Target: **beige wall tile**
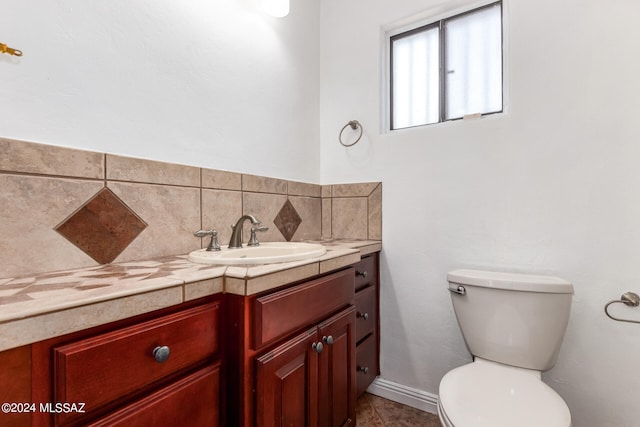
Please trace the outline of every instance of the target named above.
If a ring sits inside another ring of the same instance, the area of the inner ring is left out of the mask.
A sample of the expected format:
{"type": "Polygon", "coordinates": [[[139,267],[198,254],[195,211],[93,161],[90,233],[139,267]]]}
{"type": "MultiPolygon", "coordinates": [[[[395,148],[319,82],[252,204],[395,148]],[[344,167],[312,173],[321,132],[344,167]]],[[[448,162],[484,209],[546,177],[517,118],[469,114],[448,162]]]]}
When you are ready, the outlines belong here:
{"type": "MultiPolygon", "coordinates": [[[[228,243],[231,236],[231,225],[235,223],[242,215],[242,193],[238,191],[210,190],[202,189],[202,228],[207,230],[214,229],[218,230],[218,240],[221,245],[228,243]]],[[[209,237],[203,240],[203,245],[208,245],[209,237]]]]}
{"type": "Polygon", "coordinates": [[[288,181],[288,195],[292,196],[321,197],[322,187],[319,185],[292,181],[288,181]]]}
{"type": "Polygon", "coordinates": [[[320,198],[312,197],[301,197],[289,196],[290,201],[302,220],[291,241],[296,241],[321,238],[322,232],[322,203],[320,198]]]}
{"type": "Polygon", "coordinates": [[[322,198],[322,238],[332,238],[332,198],[322,198]]]}
{"type": "Polygon", "coordinates": [[[104,168],[104,154],[86,151],[0,138],[0,170],[11,172],[17,172],[97,179],[104,179],[105,175],[104,168]]]}
{"type": "Polygon", "coordinates": [[[368,233],[368,217],[367,198],[363,197],[355,198],[334,198],[332,202],[332,238],[338,238],[367,239],[368,233]]]}
{"type": "Polygon", "coordinates": [[[242,174],[242,187],[243,191],[264,193],[287,194],[287,181],[279,179],[259,176],[246,174],[242,174]]]}
{"type": "MultiPolygon", "coordinates": [[[[64,270],[95,265],[95,261],[56,232],[54,228],[100,190],[105,184],[101,181],[90,181],[109,177],[108,185],[148,226],[120,255],[115,261],[146,259],[159,256],[184,254],[199,247],[201,243],[192,233],[201,228],[216,228],[219,232],[219,243],[227,244],[231,234],[230,226],[244,213],[255,214],[270,230],[258,236],[263,241],[285,241],[273,222],[288,196],[302,220],[292,240],[327,238],[381,239],[381,187],[376,183],[365,183],[323,186],[301,182],[139,159],[0,138],[0,171],[57,176],[53,178],[37,176],[0,174],[0,213],[3,219],[0,228],[3,237],[0,241],[0,277],[26,276],[48,271],[64,270]]],[[[245,243],[250,237],[247,223],[243,235],[245,243]]]]}
{"type": "Polygon", "coordinates": [[[107,180],[127,181],[149,183],[200,187],[200,168],[156,161],[107,154],[107,180]]]}
{"type": "Polygon", "coordinates": [[[380,183],[368,198],[368,214],[369,222],[368,237],[369,239],[378,240],[382,240],[382,184],[380,183]]]}
{"type": "MultiPolygon", "coordinates": [[[[263,241],[285,241],[284,237],[277,228],[273,221],[287,199],[287,196],[283,195],[252,193],[243,193],[243,214],[253,214],[258,220],[262,221],[262,225],[269,227],[269,231],[258,233],[258,240],[263,241]]],[[[249,231],[250,225],[246,222],[243,234],[243,242],[247,242],[250,236],[249,231]]]]}
{"type": "Polygon", "coordinates": [[[192,235],[200,228],[200,190],[196,188],[113,182],[109,181],[107,186],[144,221],[149,224],[136,239],[117,257],[116,262],[136,260],[161,256],[185,254],[200,247],[200,240],[192,235]]]}
{"type": "Polygon", "coordinates": [[[15,277],[31,275],[42,272],[98,265],[95,261],[55,231],[55,227],[97,193],[103,186],[102,182],[18,175],[0,175],[0,237],[0,277],[15,277]]]}
{"type": "Polygon", "coordinates": [[[362,183],[346,184],[332,185],[332,197],[364,197],[369,196],[374,189],[378,186],[379,182],[374,182],[370,183],[362,183]]]}
{"type": "Polygon", "coordinates": [[[228,190],[236,190],[240,191],[242,188],[242,174],[232,172],[210,169],[202,169],[202,187],[205,188],[228,190]]]}

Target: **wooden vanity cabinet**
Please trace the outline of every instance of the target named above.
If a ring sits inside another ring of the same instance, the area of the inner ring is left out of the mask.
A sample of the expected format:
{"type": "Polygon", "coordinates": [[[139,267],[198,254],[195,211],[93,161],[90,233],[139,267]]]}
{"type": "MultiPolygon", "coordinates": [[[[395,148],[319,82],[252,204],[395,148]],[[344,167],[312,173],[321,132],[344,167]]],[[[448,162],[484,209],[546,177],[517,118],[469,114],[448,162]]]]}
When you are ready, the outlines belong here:
{"type": "MultiPolygon", "coordinates": [[[[0,352],[0,404],[13,403],[22,405],[34,402],[31,391],[32,376],[31,375],[31,345],[24,346],[0,352]]],[[[8,412],[2,411],[0,414],[0,426],[5,427],[14,427],[31,426],[32,412],[10,407],[8,412]]]]}
{"type": "Polygon", "coordinates": [[[314,328],[306,331],[256,359],[256,426],[355,426],[355,351],[354,332],[355,308],[352,306],[314,328]]]}
{"type": "Polygon", "coordinates": [[[229,356],[228,393],[229,413],[228,425],[269,427],[286,425],[305,426],[355,426],[355,342],[354,269],[347,269],[282,289],[252,296],[228,295],[227,305],[233,329],[230,333],[229,349],[236,357],[229,356]]]}
{"type": "Polygon", "coordinates": [[[221,300],[216,298],[144,316],[135,320],[123,321],[91,330],[34,344],[34,376],[49,377],[50,385],[38,391],[40,402],[83,403],[83,412],[56,411],[38,414],[33,426],[122,426],[183,425],[220,426],[222,352],[220,334],[221,300]]]}
{"type": "Polygon", "coordinates": [[[359,263],[355,265],[355,279],[356,293],[355,297],[356,315],[356,373],[357,393],[358,397],[363,393],[380,373],[379,368],[379,269],[379,253],[374,253],[363,257],[359,263]]]}

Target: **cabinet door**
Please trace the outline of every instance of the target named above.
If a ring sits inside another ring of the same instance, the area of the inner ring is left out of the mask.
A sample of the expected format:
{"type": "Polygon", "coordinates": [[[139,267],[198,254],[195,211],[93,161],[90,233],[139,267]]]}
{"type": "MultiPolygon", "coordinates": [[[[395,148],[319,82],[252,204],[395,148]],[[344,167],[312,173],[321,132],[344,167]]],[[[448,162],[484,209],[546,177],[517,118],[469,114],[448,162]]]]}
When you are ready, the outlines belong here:
{"type": "Polygon", "coordinates": [[[303,426],[316,426],[318,413],[317,404],[317,378],[318,352],[317,329],[313,328],[303,333],[261,356],[256,361],[256,423],[257,427],[286,426],[298,427],[303,426]]]}
{"type": "Polygon", "coordinates": [[[319,334],[323,342],[323,349],[319,359],[318,381],[319,385],[319,421],[318,426],[324,427],[355,426],[356,379],[355,360],[355,307],[352,306],[324,322],[318,326],[319,334]]]}

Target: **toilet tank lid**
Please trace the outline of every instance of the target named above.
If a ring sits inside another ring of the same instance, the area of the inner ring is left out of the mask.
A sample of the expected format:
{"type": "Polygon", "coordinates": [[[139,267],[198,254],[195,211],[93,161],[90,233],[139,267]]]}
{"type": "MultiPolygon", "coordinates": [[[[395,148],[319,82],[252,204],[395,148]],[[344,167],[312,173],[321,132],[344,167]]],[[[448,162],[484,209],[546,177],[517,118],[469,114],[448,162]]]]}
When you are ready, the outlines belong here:
{"type": "Polygon", "coordinates": [[[452,283],[475,286],[520,291],[552,293],[573,293],[574,289],[571,283],[558,277],[553,276],[487,271],[467,269],[459,269],[448,272],[448,281],[452,283]]]}

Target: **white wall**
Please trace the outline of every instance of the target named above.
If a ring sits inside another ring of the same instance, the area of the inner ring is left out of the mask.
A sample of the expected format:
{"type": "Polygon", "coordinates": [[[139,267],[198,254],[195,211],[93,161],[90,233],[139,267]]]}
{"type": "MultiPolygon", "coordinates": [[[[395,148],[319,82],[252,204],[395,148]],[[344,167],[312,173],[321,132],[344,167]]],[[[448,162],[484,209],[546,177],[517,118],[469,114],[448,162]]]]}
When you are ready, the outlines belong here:
{"type": "MultiPolygon", "coordinates": [[[[372,2],[368,0],[321,0],[321,162],[323,183],[382,180],[383,186],[382,337],[382,374],[385,379],[435,394],[441,377],[449,370],[470,360],[457,326],[446,287],[446,272],[452,268],[475,267],[558,275],[575,283],[571,319],[557,366],[543,377],[566,400],[573,414],[575,427],[638,426],[637,404],[640,376],[636,373],[640,352],[640,325],[618,323],[604,317],[603,304],[628,290],[640,292],[638,265],[640,257],[640,110],[639,3],[631,0],[605,2],[598,0],[505,0],[507,112],[481,120],[449,123],[387,133],[382,133],[381,65],[384,61],[381,34],[414,14],[435,15],[457,8],[466,1],[397,0],[372,2]],[[350,119],[362,121],[366,135],[359,144],[347,150],[338,144],[337,132],[350,119]]],[[[618,314],[640,319],[640,311],[621,307],[618,314]]]]}
{"type": "MultiPolygon", "coordinates": [[[[632,0],[537,0],[505,0],[507,31],[508,112],[478,121],[452,123],[381,134],[381,32],[417,13],[435,15],[462,5],[466,0],[431,2],[420,0],[292,0],[291,16],[280,20],[260,15],[255,0],[60,1],[28,0],[19,2],[1,1],[1,41],[24,51],[22,59],[0,55],[0,136],[194,165],[322,183],[384,181],[382,346],[384,378],[435,394],[443,373],[469,360],[444,288],[447,270],[469,266],[555,274],[572,281],[576,288],[572,316],[557,366],[544,378],[568,401],[576,427],[637,426],[636,403],[640,380],[635,364],[640,353],[640,325],[615,323],[603,316],[603,304],[630,289],[640,293],[636,267],[640,252],[640,162],[639,126],[640,65],[638,54],[640,4],[632,0]],[[347,150],[337,143],[338,130],[354,117],[367,129],[361,143],[347,150]]],[[[624,315],[640,317],[630,309],[624,315]]]]}
{"type": "Polygon", "coordinates": [[[314,182],[319,182],[318,110],[319,70],[319,3],[314,1],[294,2],[286,19],[274,18],[261,13],[258,0],[110,0],[14,1],[2,0],[0,14],[1,42],[24,51],[21,59],[0,54],[0,136],[37,142],[193,165],[314,182]]]}

